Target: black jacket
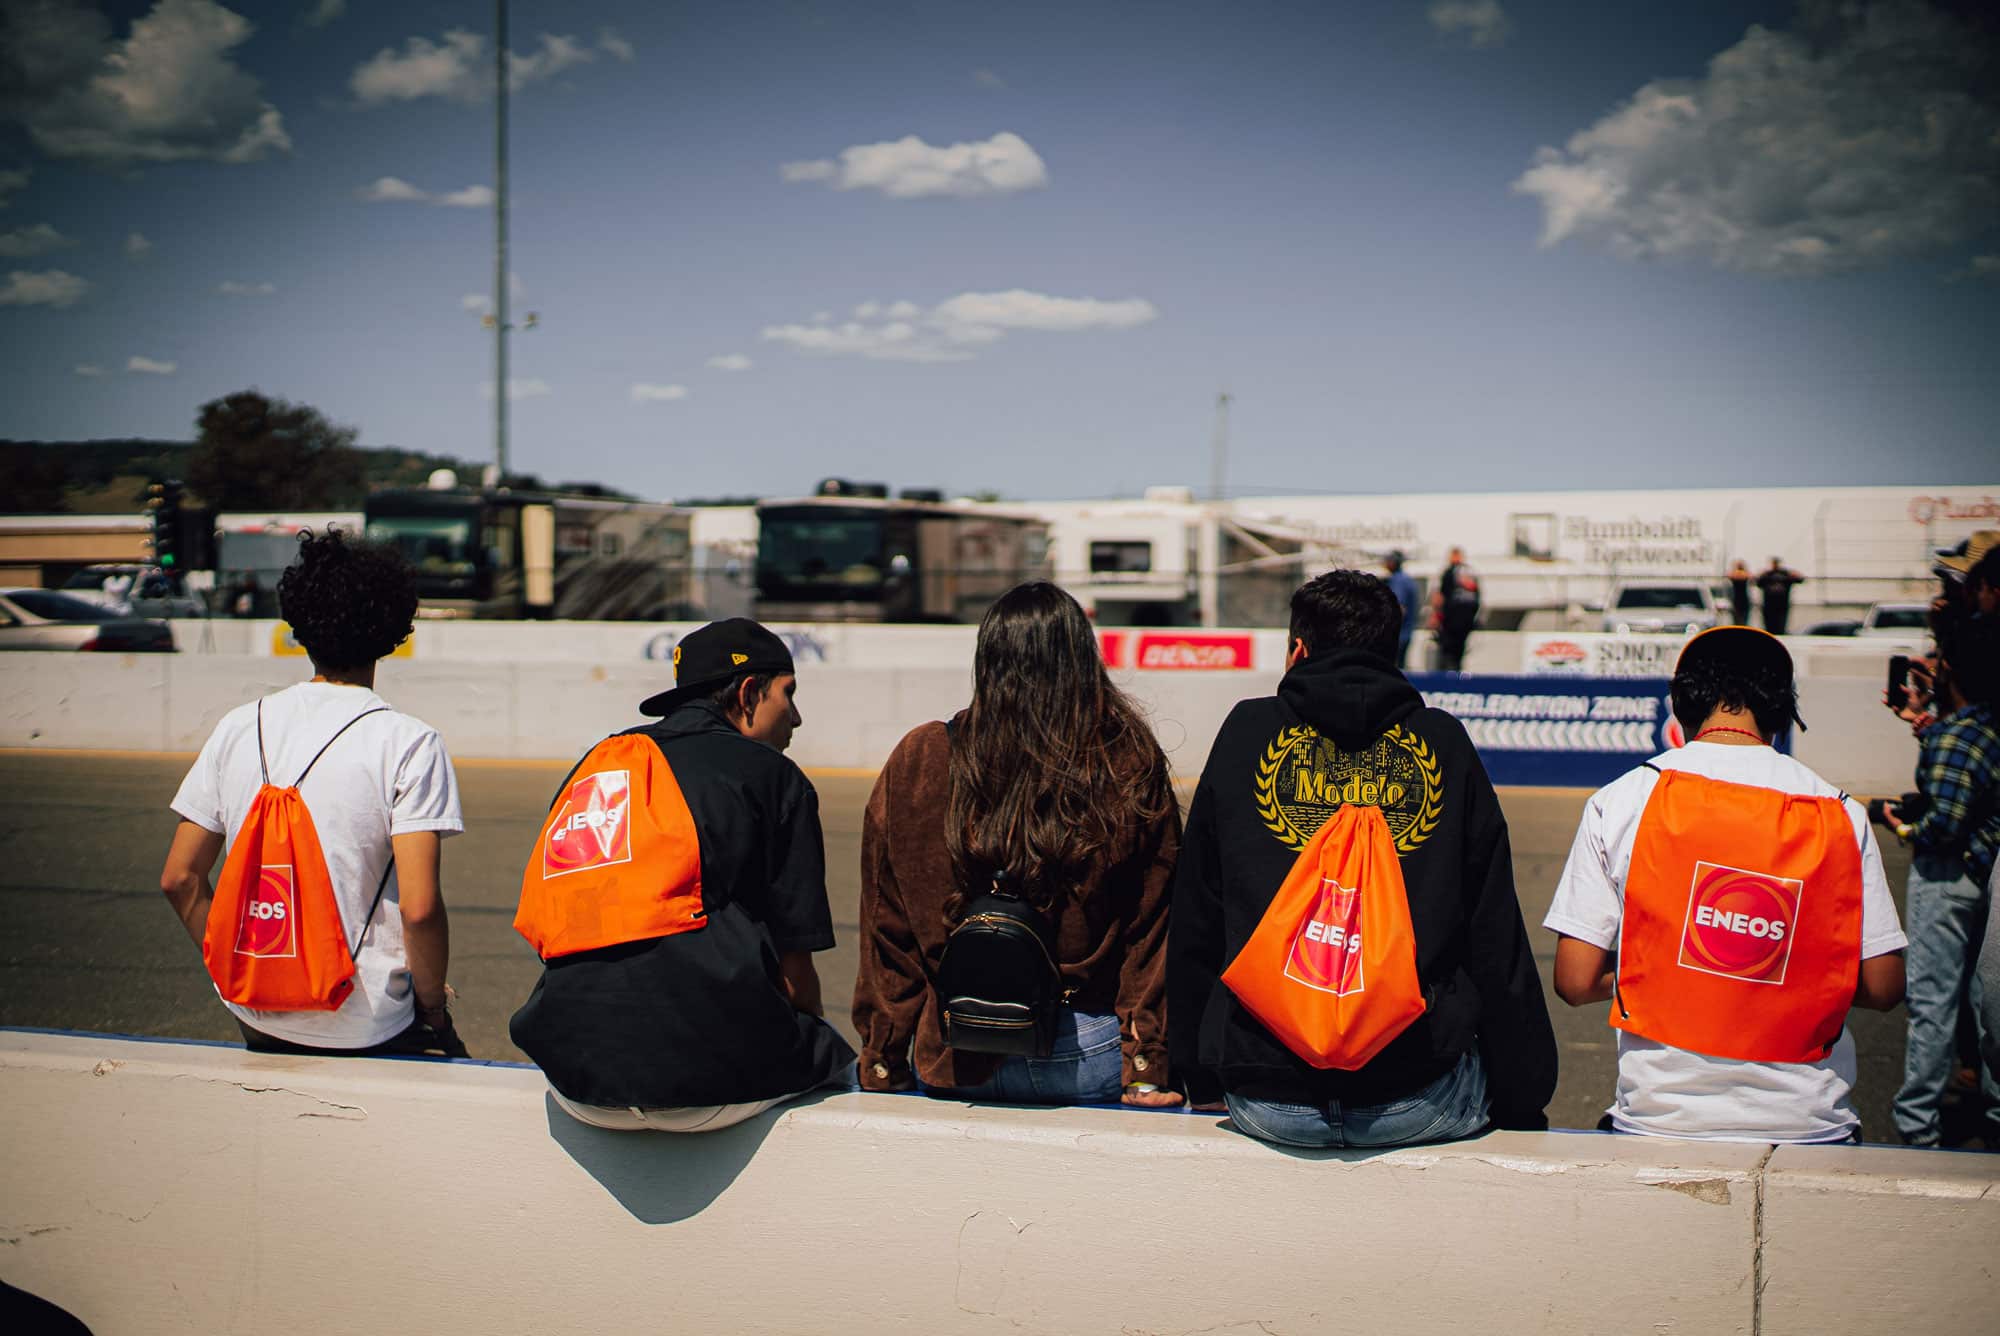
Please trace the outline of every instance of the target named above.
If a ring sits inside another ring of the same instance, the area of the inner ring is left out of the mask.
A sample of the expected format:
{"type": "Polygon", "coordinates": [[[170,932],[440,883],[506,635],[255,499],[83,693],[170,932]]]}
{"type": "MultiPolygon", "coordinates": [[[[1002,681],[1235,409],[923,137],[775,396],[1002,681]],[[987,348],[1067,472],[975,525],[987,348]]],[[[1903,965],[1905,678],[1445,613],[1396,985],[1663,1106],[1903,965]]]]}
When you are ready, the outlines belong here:
{"type": "Polygon", "coordinates": [[[1506,823],[1493,788],[1460,722],[1425,706],[1415,688],[1385,659],[1363,651],[1339,650],[1313,655],[1286,674],[1276,696],[1240,702],[1214,742],[1190,811],[1175,882],[1168,947],[1171,1062],[1196,1103],[1218,1099],[1222,1088],[1284,1102],[1374,1104],[1405,1097],[1441,1076],[1475,1043],[1485,1066],[1494,1121],[1502,1127],[1541,1128],[1556,1081],[1556,1048],[1540,980],[1516,898],[1506,823]],[[1379,804],[1398,843],[1428,1010],[1361,1070],[1318,1070],[1294,1055],[1243,1008],[1218,977],[1247,941],[1309,837],[1343,801],[1358,800],[1361,784],[1373,781],[1386,798],[1379,804]]]}
{"type": "Polygon", "coordinates": [[[511,1019],[510,1035],[564,1096],[582,1103],[616,1107],[678,1107],[749,1102],[798,1092],[822,1083],[853,1059],[852,1050],[825,1021],[793,1009],[780,979],[778,953],[823,950],[834,945],[816,793],[798,766],[770,747],[745,737],[709,702],[686,703],[663,721],[628,731],[650,737],[661,749],[687,802],[699,839],[705,926],[699,930],[587,951],[549,961],[529,998],[511,1019]]]}

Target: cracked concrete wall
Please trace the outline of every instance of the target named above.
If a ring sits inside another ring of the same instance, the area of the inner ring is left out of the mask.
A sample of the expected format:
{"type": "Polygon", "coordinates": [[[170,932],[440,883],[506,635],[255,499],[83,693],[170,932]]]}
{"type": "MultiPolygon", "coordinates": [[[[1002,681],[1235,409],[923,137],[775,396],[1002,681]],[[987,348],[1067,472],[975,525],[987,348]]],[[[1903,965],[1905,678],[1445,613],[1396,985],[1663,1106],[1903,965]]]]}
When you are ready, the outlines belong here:
{"type": "Polygon", "coordinates": [[[1783,1150],[1574,1133],[1492,1135],[1472,1143],[1383,1153],[1289,1153],[1236,1136],[1210,1115],[962,1106],[914,1097],[832,1094],[706,1137],[611,1133],[577,1125],[551,1105],[533,1069],[248,1055],[236,1048],[0,1033],[0,1277],[69,1308],[102,1336],[120,1333],[405,1330],[894,1333],[1308,1333],[1484,1331],[1745,1333],[1987,1329],[2000,1304],[1991,1244],[2000,1234],[2000,1163],[1981,1157],[1876,1149],[1783,1150]]]}

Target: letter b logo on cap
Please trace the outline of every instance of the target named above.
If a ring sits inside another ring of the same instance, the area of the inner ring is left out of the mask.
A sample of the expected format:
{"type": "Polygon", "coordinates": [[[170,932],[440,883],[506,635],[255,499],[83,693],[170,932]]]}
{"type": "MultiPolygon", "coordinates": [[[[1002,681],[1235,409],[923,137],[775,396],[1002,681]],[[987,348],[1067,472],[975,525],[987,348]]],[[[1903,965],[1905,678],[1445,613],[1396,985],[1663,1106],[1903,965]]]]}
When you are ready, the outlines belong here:
{"type": "Polygon", "coordinates": [[[1703,862],[1696,862],[1678,961],[1682,967],[1754,983],[1783,984],[1797,922],[1803,883],[1799,880],[1703,862]]]}

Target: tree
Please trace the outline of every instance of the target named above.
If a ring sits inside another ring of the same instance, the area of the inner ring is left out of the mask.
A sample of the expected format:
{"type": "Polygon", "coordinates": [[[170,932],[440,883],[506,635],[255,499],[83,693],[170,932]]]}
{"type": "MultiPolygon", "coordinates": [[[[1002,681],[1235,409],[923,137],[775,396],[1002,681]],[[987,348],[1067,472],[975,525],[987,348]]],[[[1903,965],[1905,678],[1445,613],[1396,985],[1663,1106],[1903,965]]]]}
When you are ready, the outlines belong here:
{"type": "Polygon", "coordinates": [[[199,434],[189,460],[187,482],[206,504],[223,511],[308,511],[359,508],[366,495],[367,457],[354,446],[356,430],[331,424],[316,408],[269,399],[253,389],[203,404],[197,420],[199,434]]]}

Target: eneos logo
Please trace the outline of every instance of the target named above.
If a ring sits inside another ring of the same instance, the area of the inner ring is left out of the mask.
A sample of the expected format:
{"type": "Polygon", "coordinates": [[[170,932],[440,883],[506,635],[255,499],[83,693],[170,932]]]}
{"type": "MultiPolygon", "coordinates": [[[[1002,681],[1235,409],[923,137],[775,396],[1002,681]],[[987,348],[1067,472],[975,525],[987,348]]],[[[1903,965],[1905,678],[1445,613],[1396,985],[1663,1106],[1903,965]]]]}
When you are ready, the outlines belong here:
{"type": "Polygon", "coordinates": [[[256,957],[272,958],[296,956],[297,906],[293,869],[291,865],[266,865],[261,868],[257,884],[245,905],[235,948],[235,953],[256,957]]]}
{"type": "Polygon", "coordinates": [[[1678,963],[1684,967],[1750,982],[1782,985],[1786,974],[1803,885],[1800,880],[1702,862],[1696,862],[1678,963]]]}
{"type": "Polygon", "coordinates": [[[1363,992],[1361,906],[1357,890],[1341,886],[1332,879],[1324,879],[1312,913],[1295,938],[1284,970],[1287,977],[1317,990],[1343,996],[1363,992]]]}
{"type": "Polygon", "coordinates": [[[544,847],[544,877],[552,877],[631,861],[629,770],[610,770],[587,775],[571,784],[544,847]]]}

